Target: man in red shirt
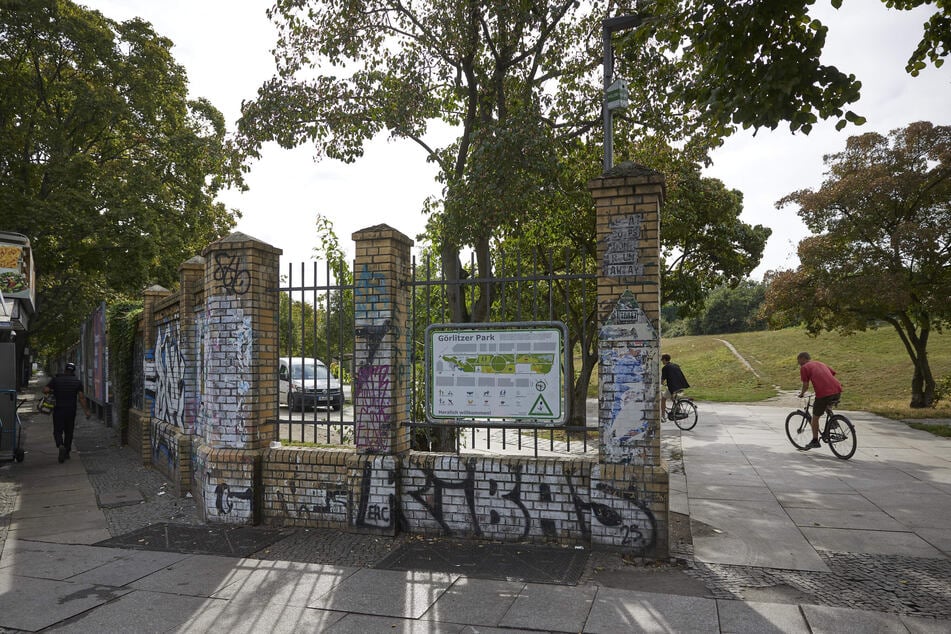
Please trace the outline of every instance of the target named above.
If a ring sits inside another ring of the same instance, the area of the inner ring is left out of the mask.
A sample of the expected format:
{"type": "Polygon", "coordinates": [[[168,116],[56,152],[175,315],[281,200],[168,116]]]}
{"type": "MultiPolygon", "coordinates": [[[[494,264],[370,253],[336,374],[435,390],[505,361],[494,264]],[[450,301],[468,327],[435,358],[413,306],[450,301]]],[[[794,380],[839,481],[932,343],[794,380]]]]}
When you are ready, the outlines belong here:
{"type": "Polygon", "coordinates": [[[807,450],[820,447],[819,438],[819,419],[830,405],[840,400],[843,385],[835,378],[835,371],[828,366],[820,362],[812,360],[808,352],[800,352],[797,358],[802,382],[802,388],[798,397],[802,398],[807,390],[811,380],[815,394],[811,424],[814,439],[802,449],[807,450]]]}

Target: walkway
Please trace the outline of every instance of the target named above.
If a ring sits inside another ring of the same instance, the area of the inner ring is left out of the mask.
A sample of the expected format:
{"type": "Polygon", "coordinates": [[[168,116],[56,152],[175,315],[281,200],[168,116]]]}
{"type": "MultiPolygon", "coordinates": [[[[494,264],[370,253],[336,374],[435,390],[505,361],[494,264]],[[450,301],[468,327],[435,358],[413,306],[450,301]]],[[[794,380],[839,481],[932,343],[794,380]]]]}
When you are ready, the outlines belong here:
{"type": "Polygon", "coordinates": [[[859,429],[860,452],[849,462],[838,461],[825,449],[802,454],[792,449],[782,431],[785,409],[701,403],[701,423],[690,433],[664,427],[671,464],[675,524],[692,526],[693,538],[676,545],[687,561],[680,564],[628,565],[614,553],[593,552],[577,586],[482,578],[451,572],[373,568],[404,542],[328,531],[293,531],[250,555],[232,556],[138,550],[93,545],[151,525],[197,526],[193,501],[166,494],[161,476],[137,466],[132,451],[117,445],[111,430],[96,422],[80,423],[79,450],[66,464],[58,464],[49,439],[49,417],[36,417],[27,424],[26,462],[0,464],[0,498],[5,542],[0,560],[0,627],[19,630],[199,632],[306,631],[349,632],[578,632],[945,632],[950,630],[951,570],[948,566],[951,549],[951,446],[945,441],[875,417],[849,413],[859,429]]]}

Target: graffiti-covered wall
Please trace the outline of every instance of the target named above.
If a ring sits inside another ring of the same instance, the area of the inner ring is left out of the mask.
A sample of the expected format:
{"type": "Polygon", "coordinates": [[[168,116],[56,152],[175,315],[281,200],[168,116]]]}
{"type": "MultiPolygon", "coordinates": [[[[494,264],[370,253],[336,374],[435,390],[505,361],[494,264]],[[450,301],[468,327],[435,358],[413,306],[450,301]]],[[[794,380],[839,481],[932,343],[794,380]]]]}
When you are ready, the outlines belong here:
{"type": "Polygon", "coordinates": [[[599,423],[602,437],[599,457],[538,458],[488,455],[475,457],[409,451],[408,399],[411,343],[407,333],[411,240],[384,224],[356,232],[355,296],[354,449],[280,447],[274,430],[278,414],[278,262],[280,251],[239,233],[208,246],[200,257],[182,266],[182,290],[174,297],[162,288],[146,292],[146,341],[155,342],[145,361],[152,416],[148,454],[154,465],[188,485],[208,522],[327,527],[394,535],[397,531],[497,540],[524,540],[606,544],[650,556],[665,556],[667,535],[667,480],[659,449],[659,338],[658,221],[664,179],[651,171],[606,175],[590,185],[598,210],[599,258],[598,304],[601,318],[599,423]]]}

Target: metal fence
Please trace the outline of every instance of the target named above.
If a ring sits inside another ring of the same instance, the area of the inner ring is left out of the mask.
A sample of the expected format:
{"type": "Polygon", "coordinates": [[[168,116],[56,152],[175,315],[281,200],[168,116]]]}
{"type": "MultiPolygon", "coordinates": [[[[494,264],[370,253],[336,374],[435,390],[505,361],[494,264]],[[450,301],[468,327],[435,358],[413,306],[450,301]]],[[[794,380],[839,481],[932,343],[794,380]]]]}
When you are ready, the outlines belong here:
{"type": "MultiPolygon", "coordinates": [[[[432,324],[449,324],[476,320],[487,323],[536,322],[563,322],[568,329],[569,374],[576,375],[584,369],[584,354],[589,368],[596,364],[596,277],[594,256],[566,251],[557,254],[535,250],[527,253],[495,253],[491,277],[476,277],[470,274],[476,270],[474,256],[464,270],[470,276],[454,281],[445,280],[436,261],[429,254],[412,260],[410,339],[411,367],[410,421],[415,449],[476,453],[522,453],[533,455],[594,452],[597,448],[597,399],[576,406],[569,388],[565,401],[569,422],[556,426],[520,421],[492,421],[477,419],[426,421],[425,359],[425,330],[432,324]],[[464,316],[460,322],[451,309],[453,301],[464,316]]],[[[311,267],[289,265],[281,287],[280,357],[313,363],[319,359],[343,382],[345,402],[339,410],[318,401],[300,411],[290,411],[290,394],[281,394],[280,438],[282,442],[351,445],[353,438],[353,411],[352,394],[354,323],[352,282],[339,282],[334,272],[342,269],[313,262],[311,267]]]]}

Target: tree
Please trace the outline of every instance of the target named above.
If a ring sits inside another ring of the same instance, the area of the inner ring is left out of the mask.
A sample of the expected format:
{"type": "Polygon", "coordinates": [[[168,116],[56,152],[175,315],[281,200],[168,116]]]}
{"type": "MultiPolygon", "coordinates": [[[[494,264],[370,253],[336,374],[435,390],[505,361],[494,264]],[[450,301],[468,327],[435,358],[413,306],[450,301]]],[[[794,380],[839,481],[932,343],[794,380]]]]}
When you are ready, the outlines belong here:
{"type": "Polygon", "coordinates": [[[699,321],[699,330],[696,334],[719,334],[745,332],[765,329],[766,324],[760,315],[760,310],[765,294],[765,284],[746,279],[734,286],[725,285],[715,289],[709,296],[699,321]]]}
{"type": "MultiPolygon", "coordinates": [[[[401,3],[372,0],[343,3],[323,3],[279,0],[269,14],[281,30],[275,51],[278,74],[259,89],[257,99],[245,104],[239,126],[241,147],[250,158],[257,155],[263,142],[274,141],[287,148],[312,143],[316,156],[352,161],[361,156],[365,142],[382,132],[419,144],[428,160],[437,164],[446,196],[430,204],[446,277],[460,279],[459,247],[474,246],[482,279],[492,275],[488,259],[492,241],[527,212],[549,201],[557,178],[555,156],[570,151],[563,145],[579,138],[597,141],[600,130],[601,22],[605,16],[640,12],[639,2],[578,3],[571,0],[523,3],[501,0],[401,3]],[[431,121],[441,120],[460,132],[455,142],[439,148],[426,137],[431,121]]],[[[715,146],[737,123],[757,127],[788,120],[804,132],[815,118],[841,116],[859,123],[860,118],[841,111],[843,105],[858,98],[858,82],[819,63],[818,54],[825,39],[822,26],[788,19],[806,14],[806,1],[798,9],[778,12],[772,3],[720,3],[707,10],[702,3],[661,1],[644,6],[642,27],[618,36],[618,70],[631,80],[635,105],[617,124],[631,135],[651,133],[670,143],[692,142],[701,150],[715,146]],[[738,47],[732,27],[745,10],[758,11],[765,49],[738,47]],[[745,64],[758,70],[771,65],[775,51],[781,51],[792,74],[763,72],[733,73],[745,64]],[[719,45],[736,47],[729,56],[717,52],[719,45]],[[773,43],[795,36],[786,48],[773,43]],[[714,89],[728,81],[731,91],[714,89]],[[685,49],[684,58],[670,54],[685,49]]],[[[486,302],[468,309],[458,296],[452,302],[454,321],[485,318],[486,302]]]]}
{"type": "Polygon", "coordinates": [[[152,282],[170,286],[177,282],[179,264],[235,225],[235,214],[214,201],[216,193],[228,183],[241,183],[226,139],[223,115],[206,100],[187,100],[187,75],[171,56],[172,42],[156,34],[148,23],[135,19],[120,24],[66,0],[0,3],[0,180],[0,227],[27,235],[31,241],[37,269],[38,314],[30,332],[39,339],[35,346],[56,351],[74,343],[79,323],[98,302],[136,294],[152,282]]]}
{"type": "Polygon", "coordinates": [[[804,321],[810,334],[833,329],[845,334],[875,326],[876,322],[886,322],[895,328],[914,366],[910,407],[928,407],[934,402],[935,382],[928,359],[928,340],[932,329],[940,329],[951,322],[951,182],[951,127],[919,122],[891,132],[888,138],[874,132],[848,139],[845,151],[824,158],[830,172],[820,189],[795,191],[778,202],[776,206],[799,205],[799,214],[815,235],[799,242],[800,267],[794,271],[782,271],[770,274],[764,312],[774,321],[794,312],[804,321]]]}

